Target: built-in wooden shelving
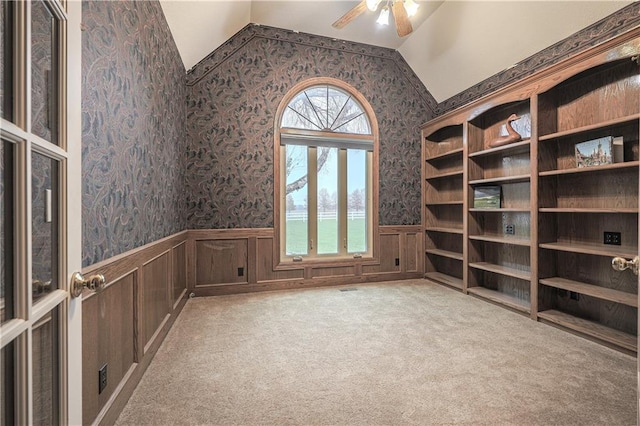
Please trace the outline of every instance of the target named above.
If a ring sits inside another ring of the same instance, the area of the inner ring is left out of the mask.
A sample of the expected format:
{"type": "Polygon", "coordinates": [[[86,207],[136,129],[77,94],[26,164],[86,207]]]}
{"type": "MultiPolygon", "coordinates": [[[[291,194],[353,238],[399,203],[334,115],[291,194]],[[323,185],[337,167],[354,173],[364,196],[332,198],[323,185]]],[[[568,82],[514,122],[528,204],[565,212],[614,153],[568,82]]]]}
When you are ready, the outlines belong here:
{"type": "Polygon", "coordinates": [[[430,161],[439,160],[446,159],[444,158],[455,156],[459,154],[461,155],[463,152],[463,148],[456,148],[458,149],[453,149],[449,151],[445,152],[435,155],[426,157],[426,161],[430,161]]]}
{"type": "Polygon", "coordinates": [[[530,240],[509,235],[498,236],[488,235],[470,235],[468,239],[473,240],[491,242],[529,247],[530,245],[530,240]]]}
{"type": "Polygon", "coordinates": [[[458,234],[462,235],[464,230],[456,228],[436,227],[428,227],[427,226],[426,231],[432,232],[447,233],[454,234],[458,234]]]}
{"type": "Polygon", "coordinates": [[[563,242],[540,243],[540,247],[546,249],[578,253],[600,256],[614,257],[618,256],[631,258],[637,255],[638,251],[638,247],[631,247],[590,243],[563,242]]]}
{"type": "Polygon", "coordinates": [[[461,170],[457,170],[459,171],[453,171],[442,173],[432,175],[427,177],[426,179],[429,180],[433,180],[446,178],[462,176],[463,175],[463,171],[461,170]]]}
{"type": "Polygon", "coordinates": [[[493,264],[486,262],[473,262],[469,263],[469,267],[486,271],[506,276],[511,277],[517,278],[523,280],[530,280],[531,276],[530,272],[517,269],[505,266],[493,264]]]}
{"type": "Polygon", "coordinates": [[[501,154],[503,155],[509,153],[509,154],[526,152],[530,150],[531,139],[527,139],[522,141],[501,146],[482,150],[470,153],[469,156],[470,158],[483,156],[490,155],[501,154]]]}
{"type": "Polygon", "coordinates": [[[546,134],[539,137],[539,141],[544,141],[577,135],[584,133],[593,132],[593,131],[613,127],[620,124],[637,122],[640,118],[640,113],[636,113],[634,114],[626,115],[621,117],[617,117],[594,124],[591,124],[570,129],[563,131],[546,134]]]}
{"type": "Polygon", "coordinates": [[[538,318],[561,326],[615,345],[633,352],[637,352],[637,336],[633,335],[608,327],[596,322],[584,319],[556,310],[546,310],[538,313],[538,318]]]}
{"type": "Polygon", "coordinates": [[[613,289],[567,279],[558,277],[550,277],[552,278],[541,279],[540,283],[547,286],[575,292],[613,302],[619,303],[636,308],[638,307],[638,295],[613,289]]]}
{"type": "Polygon", "coordinates": [[[517,175],[513,176],[505,176],[490,178],[474,180],[469,181],[469,185],[483,185],[503,183],[510,183],[525,182],[530,180],[530,175],[517,175]]]}
{"type": "Polygon", "coordinates": [[[472,294],[491,301],[498,304],[503,305],[521,312],[526,313],[530,313],[530,305],[525,301],[517,297],[484,287],[469,287],[468,292],[472,294]]]}
{"type": "Polygon", "coordinates": [[[423,127],[423,216],[426,264],[425,276],[491,302],[625,350],[636,351],[638,327],[638,279],[630,271],[616,272],[610,266],[612,257],[633,258],[638,255],[638,234],[640,159],[640,88],[638,84],[639,64],[630,58],[640,56],[640,32],[639,28],[632,37],[628,35],[622,41],[593,47],[589,54],[575,56],[519,83],[434,119],[423,127]],[[499,208],[475,208],[484,205],[473,198],[482,186],[500,186],[499,208]],[[498,146],[511,131],[506,125],[513,113],[519,118],[508,122],[523,139],[498,146]],[[620,233],[621,245],[604,244],[604,233],[620,233]],[[597,140],[594,146],[577,154],[576,145],[597,140]]]}
{"type": "Polygon", "coordinates": [[[463,281],[462,279],[447,275],[442,273],[436,272],[428,272],[425,274],[425,278],[439,282],[458,289],[463,289],[463,281]]]}
{"type": "Polygon", "coordinates": [[[436,249],[427,249],[426,252],[427,254],[431,254],[443,257],[447,257],[453,259],[459,260],[463,260],[463,254],[461,253],[446,250],[436,249]]]}

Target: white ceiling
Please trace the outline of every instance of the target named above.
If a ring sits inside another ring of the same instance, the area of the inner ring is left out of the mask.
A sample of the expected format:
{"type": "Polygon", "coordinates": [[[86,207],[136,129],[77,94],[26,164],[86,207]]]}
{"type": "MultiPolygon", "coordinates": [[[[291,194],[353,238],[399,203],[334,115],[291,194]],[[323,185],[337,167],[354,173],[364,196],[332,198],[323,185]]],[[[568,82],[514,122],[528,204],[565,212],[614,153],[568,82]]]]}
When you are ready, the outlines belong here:
{"type": "Polygon", "coordinates": [[[397,49],[436,99],[440,102],[499,72],[633,2],[608,0],[602,1],[517,1],[449,0],[445,1],[415,0],[421,5],[417,15],[411,18],[414,32],[405,38],[398,38],[393,23],[386,27],[375,24],[377,14],[368,11],[340,31],[330,25],[359,1],[306,0],[271,1],[260,0],[160,0],[161,4],[184,64],[189,69],[249,23],[253,23],[397,49]]]}

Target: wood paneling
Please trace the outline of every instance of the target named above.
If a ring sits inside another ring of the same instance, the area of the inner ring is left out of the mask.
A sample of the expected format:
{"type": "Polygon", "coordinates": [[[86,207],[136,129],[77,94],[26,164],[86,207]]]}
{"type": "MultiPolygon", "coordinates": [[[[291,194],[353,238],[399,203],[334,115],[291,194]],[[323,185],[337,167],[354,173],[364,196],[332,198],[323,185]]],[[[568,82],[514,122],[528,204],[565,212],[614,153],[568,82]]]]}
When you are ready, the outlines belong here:
{"type": "Polygon", "coordinates": [[[83,423],[113,424],[132,393],[161,343],[185,303],[187,232],[182,232],[127,252],[84,269],[83,274],[103,273],[108,283],[102,291],[95,292],[85,291],[83,301],[83,423]],[[106,363],[108,374],[108,385],[102,393],[98,393],[98,370],[106,363]]]}
{"type": "Polygon", "coordinates": [[[187,287],[186,270],[186,242],[183,242],[173,248],[172,253],[172,273],[173,277],[172,288],[172,301],[174,304],[178,302],[183,294],[187,287]]]}
{"type": "Polygon", "coordinates": [[[257,281],[260,282],[296,279],[302,279],[304,276],[304,269],[290,270],[274,270],[273,245],[273,238],[257,238],[257,281]]]}
{"type": "Polygon", "coordinates": [[[380,263],[376,265],[363,265],[362,269],[364,274],[394,272],[400,272],[401,268],[401,261],[400,234],[382,234],[380,237],[380,263]]]}
{"type": "Polygon", "coordinates": [[[378,252],[375,258],[351,258],[321,261],[317,260],[283,264],[274,259],[274,234],[261,229],[252,234],[248,229],[228,230],[207,230],[189,231],[189,240],[186,246],[193,245],[194,261],[187,260],[188,267],[187,278],[189,289],[199,296],[229,294],[259,291],[368,282],[384,280],[416,278],[423,276],[423,240],[420,226],[385,226],[380,229],[378,252]],[[237,264],[239,260],[246,262],[245,272],[246,276],[255,278],[237,283],[233,282],[233,273],[237,273],[237,264]],[[211,267],[212,260],[233,269],[216,276],[216,269],[211,267]],[[217,247],[221,258],[227,256],[221,260],[213,259],[213,247],[217,247]]]}
{"type": "Polygon", "coordinates": [[[83,302],[83,363],[82,367],[83,381],[83,424],[91,424],[120,383],[134,365],[136,349],[135,344],[134,295],[136,287],[136,272],[132,272],[109,284],[103,291],[83,302]],[[107,365],[108,377],[107,387],[99,395],[98,380],[98,371],[103,365],[107,365]]]}
{"type": "Polygon", "coordinates": [[[142,314],[144,346],[146,347],[167,317],[173,304],[169,301],[169,290],[171,282],[171,277],[169,273],[169,252],[167,252],[143,265],[142,272],[142,314]]]}
{"type": "Polygon", "coordinates": [[[222,284],[243,284],[248,282],[248,239],[240,238],[242,239],[225,239],[196,241],[196,286],[222,284]]]}
{"type": "Polygon", "coordinates": [[[323,277],[336,277],[355,276],[355,266],[348,266],[346,267],[316,267],[312,269],[312,278],[323,277]]]}

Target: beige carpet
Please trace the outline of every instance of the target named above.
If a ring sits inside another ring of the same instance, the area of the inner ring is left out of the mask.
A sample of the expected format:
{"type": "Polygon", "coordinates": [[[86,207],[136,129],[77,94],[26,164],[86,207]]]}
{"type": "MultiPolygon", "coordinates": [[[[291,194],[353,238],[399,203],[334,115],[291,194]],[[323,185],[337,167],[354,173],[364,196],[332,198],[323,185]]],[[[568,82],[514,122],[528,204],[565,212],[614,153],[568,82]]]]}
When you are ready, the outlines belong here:
{"type": "Polygon", "coordinates": [[[477,299],[420,279],[371,285],[333,288],[329,288],[190,299],[119,419],[118,425],[218,424],[223,425],[396,425],[400,424],[629,425],[636,423],[636,359],[477,299]]]}

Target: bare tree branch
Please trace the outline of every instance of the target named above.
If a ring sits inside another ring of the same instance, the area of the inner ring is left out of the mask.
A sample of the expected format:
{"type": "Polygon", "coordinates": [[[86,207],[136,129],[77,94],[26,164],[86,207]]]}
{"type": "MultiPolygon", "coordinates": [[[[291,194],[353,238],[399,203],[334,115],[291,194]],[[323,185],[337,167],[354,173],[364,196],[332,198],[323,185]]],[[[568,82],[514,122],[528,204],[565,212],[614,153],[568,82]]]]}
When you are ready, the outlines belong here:
{"type": "MultiPolygon", "coordinates": [[[[286,193],[287,195],[298,190],[302,188],[306,185],[308,180],[308,176],[306,174],[293,182],[286,185],[286,193]]],[[[317,167],[317,172],[320,172],[323,167],[328,159],[330,152],[330,148],[326,147],[320,147],[320,155],[318,156],[317,167]]],[[[287,169],[289,169],[289,165],[287,165],[287,169]]]]}

